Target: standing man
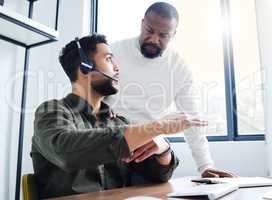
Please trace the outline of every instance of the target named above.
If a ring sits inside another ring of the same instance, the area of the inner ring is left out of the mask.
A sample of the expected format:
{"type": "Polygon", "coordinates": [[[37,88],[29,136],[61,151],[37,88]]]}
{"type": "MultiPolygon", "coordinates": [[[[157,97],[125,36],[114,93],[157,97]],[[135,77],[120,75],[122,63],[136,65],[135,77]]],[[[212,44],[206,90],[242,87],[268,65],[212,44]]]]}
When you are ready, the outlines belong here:
{"type": "MultiPolygon", "coordinates": [[[[178,11],[171,5],[164,2],[158,2],[153,4],[146,10],[144,18],[142,20],[140,37],[138,37],[117,42],[112,45],[113,52],[122,67],[120,71],[120,93],[114,97],[108,99],[116,111],[132,120],[135,123],[141,123],[158,119],[165,115],[168,107],[174,102],[178,110],[191,115],[195,115],[197,111],[193,96],[193,79],[190,69],[176,52],[168,48],[169,43],[175,35],[179,20],[178,11]]],[[[207,139],[200,128],[191,128],[184,132],[186,141],[191,149],[194,160],[202,177],[233,177],[231,173],[215,169],[211,158],[207,139]]],[[[141,159],[147,158],[153,153],[147,150],[141,153],[141,159]]],[[[161,138],[156,141],[164,142],[161,138]]],[[[136,159],[136,154],[131,160],[136,159]]]]}

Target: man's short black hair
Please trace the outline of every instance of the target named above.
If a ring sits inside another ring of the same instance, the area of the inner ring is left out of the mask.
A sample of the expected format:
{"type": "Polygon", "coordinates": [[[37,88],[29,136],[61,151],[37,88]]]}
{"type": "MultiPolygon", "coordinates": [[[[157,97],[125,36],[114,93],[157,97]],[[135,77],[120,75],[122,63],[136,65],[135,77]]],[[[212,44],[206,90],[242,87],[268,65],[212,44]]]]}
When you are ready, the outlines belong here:
{"type": "MultiPolygon", "coordinates": [[[[69,78],[71,82],[75,82],[77,78],[77,73],[80,63],[80,57],[78,48],[75,40],[69,42],[62,50],[59,57],[59,61],[61,64],[66,74],[69,78]]],[[[107,41],[105,36],[100,34],[92,34],[94,35],[86,36],[84,37],[79,40],[80,45],[86,55],[95,54],[97,50],[97,44],[102,43],[107,44],[107,41]]]]}
{"type": "Polygon", "coordinates": [[[145,15],[146,16],[152,12],[154,12],[165,18],[171,19],[175,18],[177,22],[179,21],[179,17],[178,12],[175,7],[168,3],[164,2],[157,2],[153,4],[146,10],[145,15]]]}

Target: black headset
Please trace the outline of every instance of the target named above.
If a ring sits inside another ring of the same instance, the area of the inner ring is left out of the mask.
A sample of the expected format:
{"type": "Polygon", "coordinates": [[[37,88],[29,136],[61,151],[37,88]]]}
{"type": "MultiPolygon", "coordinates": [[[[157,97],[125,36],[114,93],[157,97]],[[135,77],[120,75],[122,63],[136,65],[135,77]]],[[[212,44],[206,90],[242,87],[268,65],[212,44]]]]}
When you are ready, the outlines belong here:
{"type": "Polygon", "coordinates": [[[94,69],[95,65],[94,67],[94,62],[92,61],[87,57],[80,44],[78,36],[77,38],[76,36],[75,41],[76,43],[79,51],[80,61],[80,69],[83,74],[87,74],[94,69]]]}

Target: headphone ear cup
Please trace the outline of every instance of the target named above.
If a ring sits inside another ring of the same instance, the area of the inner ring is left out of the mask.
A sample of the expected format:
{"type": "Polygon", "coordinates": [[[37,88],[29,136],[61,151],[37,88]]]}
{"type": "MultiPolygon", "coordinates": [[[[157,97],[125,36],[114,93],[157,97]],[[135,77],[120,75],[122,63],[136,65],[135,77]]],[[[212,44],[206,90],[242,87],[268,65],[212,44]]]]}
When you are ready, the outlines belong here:
{"type": "Polygon", "coordinates": [[[86,75],[87,74],[90,72],[90,69],[85,67],[86,66],[81,65],[80,68],[81,72],[86,75]]]}
{"type": "Polygon", "coordinates": [[[92,63],[93,62],[89,63],[92,65],[90,65],[92,68],[87,67],[82,64],[80,66],[80,71],[84,74],[86,75],[87,74],[92,71],[93,66],[92,63]]]}
{"type": "Polygon", "coordinates": [[[88,60],[89,62],[90,67],[91,65],[91,69],[89,70],[93,70],[95,65],[94,66],[94,62],[92,60],[88,60]]]}

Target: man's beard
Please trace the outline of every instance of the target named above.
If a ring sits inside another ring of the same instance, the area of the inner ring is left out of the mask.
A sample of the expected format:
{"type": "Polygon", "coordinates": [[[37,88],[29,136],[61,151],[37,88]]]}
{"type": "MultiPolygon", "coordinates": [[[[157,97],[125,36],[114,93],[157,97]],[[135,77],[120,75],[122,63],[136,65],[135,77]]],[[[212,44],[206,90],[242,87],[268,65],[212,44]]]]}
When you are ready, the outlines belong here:
{"type": "Polygon", "coordinates": [[[151,43],[143,43],[140,48],[142,55],[143,55],[148,58],[155,58],[161,56],[162,52],[162,49],[156,45],[151,43]],[[151,47],[155,49],[155,52],[149,52],[147,48],[150,47],[151,47]]]}
{"type": "Polygon", "coordinates": [[[100,81],[97,81],[93,82],[91,86],[92,86],[93,89],[98,93],[104,96],[107,96],[115,94],[118,92],[118,89],[113,86],[112,84],[112,80],[111,80],[108,78],[104,79],[100,81]]]}

